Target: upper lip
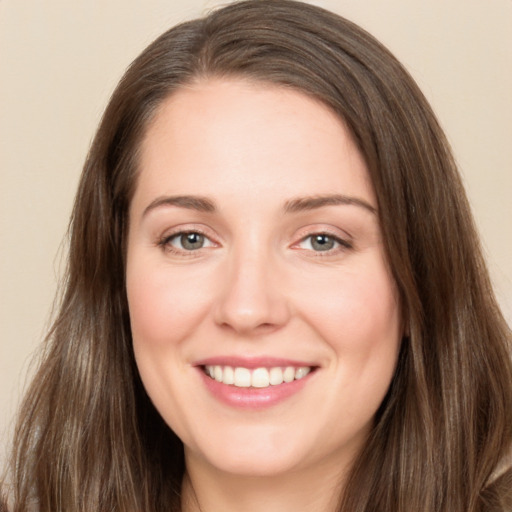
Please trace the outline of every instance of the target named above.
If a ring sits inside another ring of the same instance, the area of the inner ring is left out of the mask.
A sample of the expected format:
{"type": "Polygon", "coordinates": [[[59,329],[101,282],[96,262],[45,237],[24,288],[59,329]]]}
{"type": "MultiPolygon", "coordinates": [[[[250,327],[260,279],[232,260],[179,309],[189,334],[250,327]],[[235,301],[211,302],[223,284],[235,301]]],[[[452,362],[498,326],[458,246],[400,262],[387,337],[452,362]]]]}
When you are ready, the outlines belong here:
{"type": "Polygon", "coordinates": [[[251,369],[259,368],[284,367],[312,367],[319,366],[309,361],[302,361],[294,359],[273,357],[271,356],[247,357],[231,356],[215,356],[199,360],[193,363],[194,366],[220,366],[241,367],[251,369]]]}

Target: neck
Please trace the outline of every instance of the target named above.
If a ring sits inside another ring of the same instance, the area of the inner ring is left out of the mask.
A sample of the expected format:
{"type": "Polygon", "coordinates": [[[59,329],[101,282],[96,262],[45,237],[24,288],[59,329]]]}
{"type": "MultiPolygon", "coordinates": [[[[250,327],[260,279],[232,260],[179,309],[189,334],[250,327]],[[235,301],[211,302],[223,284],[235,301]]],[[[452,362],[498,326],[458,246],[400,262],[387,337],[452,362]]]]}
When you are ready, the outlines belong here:
{"type": "Polygon", "coordinates": [[[237,475],[223,472],[204,463],[195,465],[188,457],[187,471],[183,480],[182,497],[182,512],[231,512],[243,510],[247,512],[310,512],[335,512],[338,508],[343,479],[338,467],[334,472],[332,468],[316,468],[310,471],[306,470],[286,473],[286,475],[253,476],[237,475]]]}

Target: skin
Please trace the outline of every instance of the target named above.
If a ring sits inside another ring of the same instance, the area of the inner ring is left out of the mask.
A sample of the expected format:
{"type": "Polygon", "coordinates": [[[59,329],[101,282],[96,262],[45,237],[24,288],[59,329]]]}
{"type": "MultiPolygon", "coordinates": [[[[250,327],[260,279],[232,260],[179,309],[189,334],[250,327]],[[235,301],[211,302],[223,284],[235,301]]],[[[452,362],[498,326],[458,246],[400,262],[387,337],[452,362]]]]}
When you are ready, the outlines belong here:
{"type": "Polygon", "coordinates": [[[233,79],[210,79],[197,82],[173,94],[162,104],[143,141],[138,182],[130,209],[127,261],[127,290],[136,361],[146,390],[162,417],[184,442],[187,470],[184,482],[183,507],[187,510],[218,511],[334,510],[343,478],[366,439],[376,411],[385,396],[394,372],[403,329],[396,289],[383,252],[376,200],[364,161],[341,120],[324,105],[298,92],[276,86],[233,79]],[[224,356],[278,357],[307,362],[316,368],[298,392],[277,404],[255,410],[222,403],[208,390],[197,362],[206,358],[224,356]],[[186,249],[179,234],[197,231],[205,237],[203,247],[186,249]],[[204,203],[171,204],[167,197],[192,196],[207,200],[215,210],[203,212],[204,203]],[[295,200],[335,195],[351,198],[343,204],[314,204],[295,200]],[[319,250],[310,237],[325,233],[328,250],[319,250]]]}

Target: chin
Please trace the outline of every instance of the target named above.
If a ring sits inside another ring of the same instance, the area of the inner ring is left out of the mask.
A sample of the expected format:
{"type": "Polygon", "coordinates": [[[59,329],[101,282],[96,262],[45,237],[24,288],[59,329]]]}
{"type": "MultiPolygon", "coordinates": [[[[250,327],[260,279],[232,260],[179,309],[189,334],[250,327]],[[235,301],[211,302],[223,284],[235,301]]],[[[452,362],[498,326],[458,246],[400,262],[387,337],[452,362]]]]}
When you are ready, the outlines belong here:
{"type": "Polygon", "coordinates": [[[295,458],[282,453],[267,454],[239,453],[228,454],[220,460],[216,458],[211,458],[208,462],[217,470],[223,473],[243,477],[265,478],[272,477],[277,477],[292,472],[301,466],[300,462],[295,458]]]}
{"type": "Polygon", "coordinates": [[[340,460],[338,451],[335,446],[318,442],[318,438],[326,436],[309,434],[298,425],[292,427],[284,426],[278,429],[274,428],[256,428],[248,426],[241,426],[228,432],[222,439],[212,435],[189,448],[185,443],[186,458],[205,461],[208,465],[216,470],[226,474],[250,477],[274,477],[303,471],[323,465],[326,461],[331,460],[331,455],[337,452],[336,460],[340,460]]]}
{"type": "Polygon", "coordinates": [[[208,438],[196,438],[196,442],[190,439],[184,441],[186,458],[206,461],[208,465],[222,472],[244,476],[274,476],[292,470],[301,464],[305,457],[304,441],[300,442],[296,439],[290,439],[289,429],[259,428],[240,426],[235,429],[229,429],[222,438],[215,436],[210,430],[208,438]]]}

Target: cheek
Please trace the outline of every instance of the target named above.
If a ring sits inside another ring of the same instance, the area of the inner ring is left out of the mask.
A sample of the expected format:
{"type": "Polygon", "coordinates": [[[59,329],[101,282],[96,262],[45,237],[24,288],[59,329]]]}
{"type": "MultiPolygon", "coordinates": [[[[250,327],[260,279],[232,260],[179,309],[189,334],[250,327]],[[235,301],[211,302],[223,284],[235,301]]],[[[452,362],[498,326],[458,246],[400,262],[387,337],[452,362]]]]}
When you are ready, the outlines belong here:
{"type": "Polygon", "coordinates": [[[186,350],[184,342],[198,324],[207,307],[201,300],[200,287],[191,286],[188,279],[180,277],[184,273],[170,271],[169,267],[153,258],[138,254],[134,250],[130,255],[127,266],[126,285],[135,358],[141,379],[151,400],[165,421],[178,433],[185,433],[190,429],[181,412],[191,405],[186,403],[182,394],[176,392],[186,381],[188,368],[184,354],[186,350]]]}
{"type": "Polygon", "coordinates": [[[173,331],[169,329],[177,315],[176,302],[173,291],[164,286],[162,282],[147,272],[137,274],[134,272],[132,277],[127,276],[127,293],[132,331],[134,344],[146,343],[150,342],[159,344],[168,340],[169,333],[173,331]]]}
{"type": "Polygon", "coordinates": [[[142,258],[138,259],[134,257],[127,265],[127,293],[131,324],[134,344],[151,344],[165,348],[171,342],[177,343],[182,339],[197,325],[207,309],[206,296],[201,286],[197,286],[194,276],[186,275],[181,272],[171,272],[166,265],[159,265],[152,261],[146,261],[142,258]]]}
{"type": "Polygon", "coordinates": [[[309,283],[310,294],[303,294],[304,298],[301,302],[301,309],[309,324],[314,327],[323,339],[327,342],[341,364],[350,361],[355,371],[361,371],[361,366],[379,368],[386,372],[393,371],[396,360],[401,333],[401,316],[396,287],[384,264],[378,259],[369,259],[366,264],[352,271],[334,273],[328,278],[309,283]]]}
{"type": "Polygon", "coordinates": [[[328,371],[331,393],[325,393],[317,412],[327,418],[325,431],[334,436],[365,436],[376,412],[387,392],[395,371],[402,334],[401,329],[401,316],[395,285],[384,266],[368,265],[364,270],[351,273],[341,273],[322,283],[316,282],[314,293],[308,294],[307,303],[302,301],[302,309],[310,324],[328,347],[331,354],[328,371]]]}
{"type": "Polygon", "coordinates": [[[326,293],[324,291],[321,301],[311,296],[310,308],[318,318],[322,318],[326,328],[340,330],[345,334],[350,337],[366,330],[379,330],[395,324],[395,320],[399,317],[398,301],[390,282],[386,279],[370,279],[358,277],[347,280],[341,279],[332,281],[329,285],[330,290],[326,293]]]}

